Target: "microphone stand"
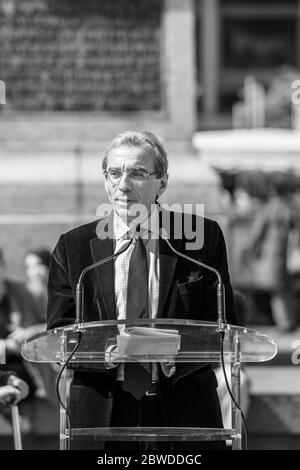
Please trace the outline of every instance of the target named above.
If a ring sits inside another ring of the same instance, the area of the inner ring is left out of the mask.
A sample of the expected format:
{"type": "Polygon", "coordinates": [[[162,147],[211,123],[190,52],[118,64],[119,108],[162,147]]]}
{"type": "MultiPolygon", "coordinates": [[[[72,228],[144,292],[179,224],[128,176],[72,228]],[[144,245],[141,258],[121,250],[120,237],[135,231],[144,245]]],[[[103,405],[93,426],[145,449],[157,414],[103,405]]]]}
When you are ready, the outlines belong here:
{"type": "Polygon", "coordinates": [[[17,405],[12,405],[11,408],[11,412],[13,428],[13,433],[15,450],[22,450],[22,442],[20,425],[19,410],[17,405]]]}
{"type": "Polygon", "coordinates": [[[20,422],[18,405],[16,403],[16,398],[14,395],[10,395],[6,400],[6,405],[10,406],[11,410],[12,425],[13,431],[14,446],[15,450],[22,450],[22,442],[21,433],[20,422]]]}
{"type": "Polygon", "coordinates": [[[127,245],[117,252],[103,259],[84,268],[80,275],[76,288],[76,311],[75,324],[83,323],[84,317],[84,292],[83,279],[86,273],[91,270],[104,264],[114,259],[127,250],[133,241],[132,237],[127,245]]]}
{"type": "Polygon", "coordinates": [[[162,237],[168,245],[171,250],[177,255],[186,259],[212,272],[216,275],[218,279],[217,292],[217,303],[218,325],[218,332],[224,335],[224,331],[226,324],[225,301],[225,288],[220,272],[216,269],[204,263],[182,253],[178,251],[174,248],[166,237],[162,237]]]}

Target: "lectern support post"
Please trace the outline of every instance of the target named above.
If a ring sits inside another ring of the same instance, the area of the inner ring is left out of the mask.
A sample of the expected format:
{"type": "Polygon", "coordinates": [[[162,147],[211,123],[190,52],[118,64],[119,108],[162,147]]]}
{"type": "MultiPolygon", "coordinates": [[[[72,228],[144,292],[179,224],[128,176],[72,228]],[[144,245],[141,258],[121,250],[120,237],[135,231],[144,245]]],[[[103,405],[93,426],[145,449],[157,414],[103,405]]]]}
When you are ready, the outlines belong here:
{"type": "MultiPolygon", "coordinates": [[[[68,444],[70,436],[68,435],[67,428],[68,430],[66,411],[60,403],[60,450],[68,450],[68,444]]],[[[67,335],[63,330],[60,336],[60,365],[62,369],[67,361],[67,335]]],[[[62,375],[60,382],[60,396],[63,403],[66,403],[67,395],[67,369],[65,368],[62,375]]]]}
{"type": "MultiPolygon", "coordinates": [[[[241,390],[240,386],[241,358],[241,349],[240,340],[237,332],[234,337],[234,361],[232,364],[232,375],[231,386],[234,399],[239,406],[241,406],[241,390]]],[[[242,431],[241,410],[232,402],[232,426],[237,432],[240,438],[234,439],[232,443],[232,450],[241,450],[242,446],[242,431]]]]}

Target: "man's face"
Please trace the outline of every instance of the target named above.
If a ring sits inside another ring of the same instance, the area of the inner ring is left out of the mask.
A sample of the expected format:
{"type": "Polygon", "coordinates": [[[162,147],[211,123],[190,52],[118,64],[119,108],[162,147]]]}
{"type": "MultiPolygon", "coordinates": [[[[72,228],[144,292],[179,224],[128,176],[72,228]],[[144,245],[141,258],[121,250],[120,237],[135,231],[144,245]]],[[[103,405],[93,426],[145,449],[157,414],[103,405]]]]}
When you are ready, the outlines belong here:
{"type": "Polygon", "coordinates": [[[150,216],[151,206],[155,201],[166,189],[168,176],[166,175],[158,179],[156,174],[148,176],[144,181],[134,177],[133,170],[145,170],[149,173],[155,173],[155,163],[153,150],[149,146],[141,147],[131,147],[123,145],[112,150],[108,158],[107,167],[107,171],[119,171],[123,172],[120,180],[115,186],[107,177],[105,184],[105,188],[109,199],[114,209],[119,216],[129,223],[138,215],[135,210],[137,204],[142,205],[150,216]]]}

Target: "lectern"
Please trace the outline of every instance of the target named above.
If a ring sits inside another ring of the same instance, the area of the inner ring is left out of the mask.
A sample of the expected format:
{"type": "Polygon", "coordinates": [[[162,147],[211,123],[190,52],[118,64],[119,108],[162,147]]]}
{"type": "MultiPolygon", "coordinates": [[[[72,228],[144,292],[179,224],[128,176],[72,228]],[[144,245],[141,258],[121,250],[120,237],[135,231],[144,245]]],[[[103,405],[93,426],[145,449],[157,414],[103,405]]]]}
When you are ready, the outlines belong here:
{"type": "MultiPolygon", "coordinates": [[[[23,344],[22,354],[25,359],[32,362],[39,362],[58,363],[63,367],[77,344],[78,337],[81,336],[80,344],[69,363],[85,364],[92,363],[104,363],[112,360],[119,363],[126,362],[168,362],[173,361],[177,363],[219,363],[221,359],[221,350],[220,331],[218,323],[178,319],[161,319],[139,319],[132,321],[118,320],[81,323],[52,329],[44,333],[35,335],[23,344]],[[151,354],[139,354],[120,355],[116,349],[108,346],[117,344],[117,338],[127,327],[146,327],[177,330],[180,337],[180,349],[172,355],[168,355],[151,351],[151,354]]],[[[69,441],[82,438],[96,440],[117,440],[121,441],[132,440],[164,440],[168,441],[227,440],[232,440],[232,449],[242,449],[242,433],[241,410],[232,403],[232,424],[231,429],[183,427],[141,427],[135,428],[129,427],[115,428],[111,427],[99,428],[72,428],[71,437],[68,430],[66,412],[62,406],[60,410],[60,450],[69,449],[69,441]]],[[[224,361],[231,364],[232,391],[236,402],[240,404],[240,375],[242,363],[267,361],[273,358],[277,352],[276,342],[252,329],[227,324],[223,327],[224,341],[224,361]]],[[[66,401],[68,390],[65,372],[62,376],[62,395],[66,401]]]]}

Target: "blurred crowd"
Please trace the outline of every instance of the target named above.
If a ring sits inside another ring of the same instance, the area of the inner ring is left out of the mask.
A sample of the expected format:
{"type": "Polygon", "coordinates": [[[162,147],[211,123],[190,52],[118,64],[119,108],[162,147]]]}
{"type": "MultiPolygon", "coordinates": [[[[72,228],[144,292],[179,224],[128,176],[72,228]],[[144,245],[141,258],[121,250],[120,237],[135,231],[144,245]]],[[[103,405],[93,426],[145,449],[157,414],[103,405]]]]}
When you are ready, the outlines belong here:
{"type": "Polygon", "coordinates": [[[231,229],[234,235],[236,255],[236,274],[233,284],[247,297],[249,306],[249,314],[245,323],[264,324],[274,324],[282,331],[292,331],[300,325],[300,197],[299,182],[293,174],[289,174],[273,177],[264,177],[260,174],[247,182],[240,179],[232,192],[232,196],[234,210],[231,219],[231,229]]]}

